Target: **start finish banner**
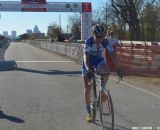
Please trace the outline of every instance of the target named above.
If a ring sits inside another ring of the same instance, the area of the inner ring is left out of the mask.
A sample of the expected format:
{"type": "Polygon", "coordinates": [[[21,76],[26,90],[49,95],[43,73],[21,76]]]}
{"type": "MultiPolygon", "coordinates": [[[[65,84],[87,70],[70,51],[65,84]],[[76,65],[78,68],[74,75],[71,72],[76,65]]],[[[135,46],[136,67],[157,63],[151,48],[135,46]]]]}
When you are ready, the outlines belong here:
{"type": "Polygon", "coordinates": [[[0,11],[8,11],[12,12],[14,11],[18,12],[23,11],[24,7],[27,11],[34,11],[34,10],[38,12],[40,10],[36,10],[36,8],[43,8],[41,9],[45,8],[45,10],[43,11],[50,12],[81,12],[79,13],[84,12],[92,12],[91,3],[89,2],[46,2],[46,0],[22,0],[21,2],[19,1],[15,2],[17,1],[0,1],[0,11]],[[32,10],[29,10],[30,9],[32,10]]]}
{"type": "Polygon", "coordinates": [[[91,2],[46,2],[46,0],[22,0],[21,2],[19,1],[0,1],[0,11],[21,12],[21,11],[30,12],[80,12],[81,14],[81,40],[83,41],[87,39],[87,38],[91,36],[91,20],[92,14],[91,16],[92,9],[91,2]]]}

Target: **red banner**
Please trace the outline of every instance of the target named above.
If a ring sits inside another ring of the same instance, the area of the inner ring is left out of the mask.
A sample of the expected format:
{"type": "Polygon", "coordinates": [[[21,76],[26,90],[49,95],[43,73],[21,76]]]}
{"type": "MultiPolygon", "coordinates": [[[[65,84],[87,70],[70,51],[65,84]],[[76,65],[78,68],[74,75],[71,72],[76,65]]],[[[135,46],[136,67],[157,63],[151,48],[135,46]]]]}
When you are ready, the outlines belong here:
{"type": "Polygon", "coordinates": [[[46,0],[22,0],[22,4],[46,4],[46,0]]]}
{"type": "Polygon", "coordinates": [[[24,11],[29,12],[46,12],[46,8],[22,8],[22,11],[26,12],[24,11]]]}
{"type": "Polygon", "coordinates": [[[82,4],[82,12],[91,12],[92,8],[91,7],[91,2],[85,2],[83,3],[82,4]]]}

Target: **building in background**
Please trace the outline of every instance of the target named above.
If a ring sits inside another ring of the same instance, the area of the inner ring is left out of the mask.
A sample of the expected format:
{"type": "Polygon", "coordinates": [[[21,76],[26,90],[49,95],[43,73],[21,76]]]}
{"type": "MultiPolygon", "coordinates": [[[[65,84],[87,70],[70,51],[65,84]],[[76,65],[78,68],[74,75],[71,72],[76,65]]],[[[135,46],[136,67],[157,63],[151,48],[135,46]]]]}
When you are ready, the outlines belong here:
{"type": "Polygon", "coordinates": [[[27,29],[26,32],[29,36],[30,35],[32,34],[32,30],[31,29],[27,29]]]}
{"type": "Polygon", "coordinates": [[[40,39],[45,37],[45,33],[41,33],[37,25],[34,26],[32,37],[33,36],[35,38],[40,39]]]}
{"type": "Polygon", "coordinates": [[[3,36],[8,38],[9,36],[8,35],[8,31],[3,31],[3,36]]]}
{"type": "Polygon", "coordinates": [[[39,30],[38,26],[36,24],[33,30],[33,33],[41,33],[39,30]]]}
{"type": "Polygon", "coordinates": [[[16,39],[17,37],[17,32],[15,31],[11,31],[11,39],[16,39]]]}
{"type": "Polygon", "coordinates": [[[49,25],[51,26],[48,26],[48,28],[47,32],[51,31],[51,30],[53,26],[49,25]]]}
{"type": "Polygon", "coordinates": [[[45,33],[34,33],[32,36],[36,39],[43,39],[45,37],[45,33]]]}

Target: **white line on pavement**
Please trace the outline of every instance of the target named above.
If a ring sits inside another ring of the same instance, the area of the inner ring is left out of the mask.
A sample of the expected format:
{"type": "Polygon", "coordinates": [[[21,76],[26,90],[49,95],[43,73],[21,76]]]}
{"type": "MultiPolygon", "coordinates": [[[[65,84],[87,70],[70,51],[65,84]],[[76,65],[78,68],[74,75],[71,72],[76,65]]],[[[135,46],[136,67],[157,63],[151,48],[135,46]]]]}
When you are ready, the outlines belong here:
{"type": "MultiPolygon", "coordinates": [[[[136,86],[135,86],[123,81],[121,81],[121,83],[127,85],[128,87],[136,89],[148,94],[149,94],[158,98],[160,98],[160,95],[155,94],[146,90],[140,88],[136,86]]],[[[109,78],[115,81],[117,81],[117,79],[111,77],[109,78]]]]}
{"type": "Polygon", "coordinates": [[[73,63],[73,61],[16,61],[14,62],[21,63],[73,63]]]}

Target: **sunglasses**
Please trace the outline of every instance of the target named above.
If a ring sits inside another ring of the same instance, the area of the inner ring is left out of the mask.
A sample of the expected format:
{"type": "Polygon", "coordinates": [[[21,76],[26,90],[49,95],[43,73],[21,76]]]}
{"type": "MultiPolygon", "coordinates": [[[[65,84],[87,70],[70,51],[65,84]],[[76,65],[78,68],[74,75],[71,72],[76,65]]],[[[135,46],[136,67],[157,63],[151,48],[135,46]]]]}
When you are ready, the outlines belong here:
{"type": "Polygon", "coordinates": [[[96,36],[96,38],[104,38],[104,36],[96,36]]]}

